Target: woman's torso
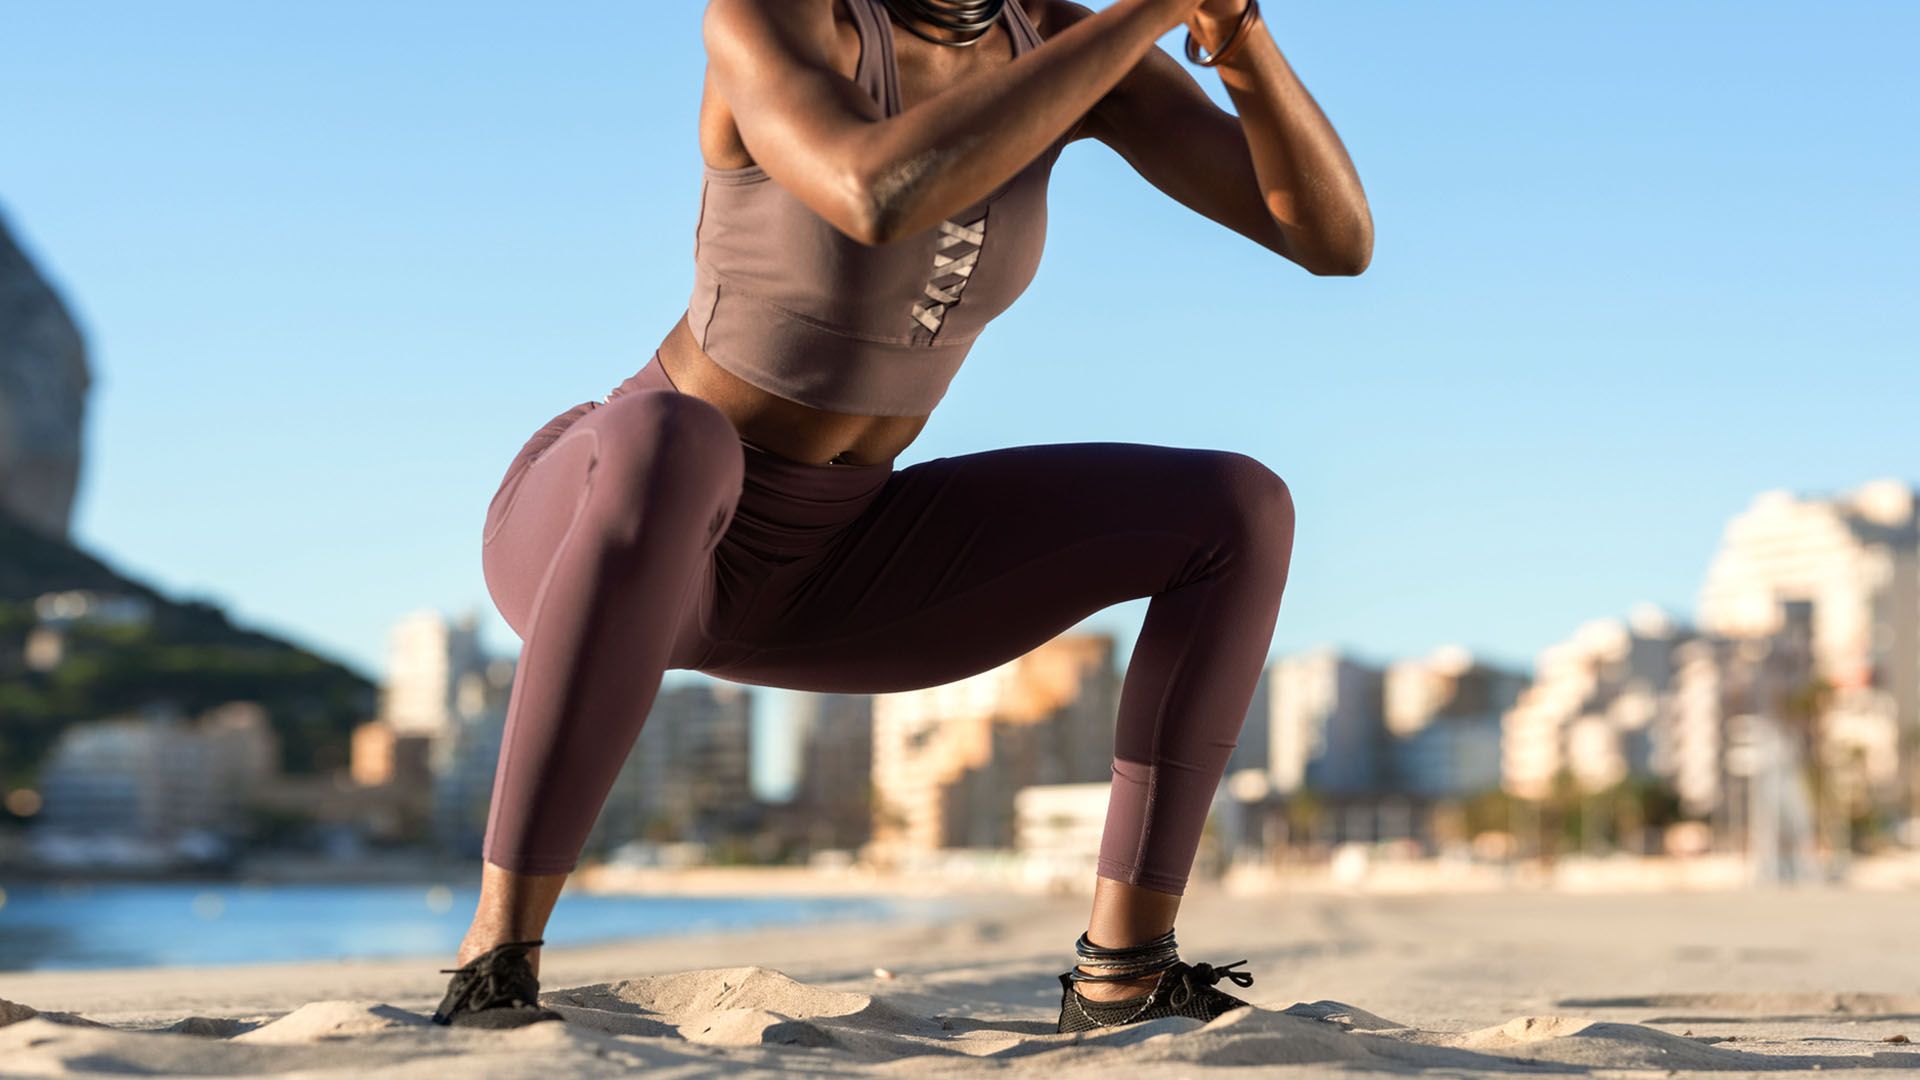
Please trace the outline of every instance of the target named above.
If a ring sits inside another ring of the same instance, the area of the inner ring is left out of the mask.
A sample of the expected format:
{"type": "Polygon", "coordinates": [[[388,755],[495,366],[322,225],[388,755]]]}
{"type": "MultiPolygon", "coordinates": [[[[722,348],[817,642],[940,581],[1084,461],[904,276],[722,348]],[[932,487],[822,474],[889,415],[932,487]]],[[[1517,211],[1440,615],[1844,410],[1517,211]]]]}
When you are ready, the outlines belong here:
{"type": "MultiPolygon", "coordinates": [[[[918,436],[929,415],[867,415],[816,408],[774,393],[728,371],[703,350],[684,317],[676,322],[660,346],[660,362],[679,390],[707,400],[726,414],[745,440],[780,456],[804,462],[865,464],[893,459],[918,436]]],[[[936,94],[951,83],[1011,62],[1021,51],[1015,43],[1014,13],[1009,11],[985,40],[964,49],[936,45],[904,32],[891,34],[900,110],[936,94]],[[959,74],[944,73],[956,53],[964,53],[972,63],[959,74]]],[[[743,170],[753,164],[725,102],[711,92],[703,97],[700,115],[700,150],[709,170],[743,170]]],[[[837,37],[833,63],[841,73],[853,79],[861,63],[863,41],[847,5],[861,0],[838,0],[834,3],[837,37]]],[[[1009,9],[1024,0],[1008,0],[1009,9]]]]}

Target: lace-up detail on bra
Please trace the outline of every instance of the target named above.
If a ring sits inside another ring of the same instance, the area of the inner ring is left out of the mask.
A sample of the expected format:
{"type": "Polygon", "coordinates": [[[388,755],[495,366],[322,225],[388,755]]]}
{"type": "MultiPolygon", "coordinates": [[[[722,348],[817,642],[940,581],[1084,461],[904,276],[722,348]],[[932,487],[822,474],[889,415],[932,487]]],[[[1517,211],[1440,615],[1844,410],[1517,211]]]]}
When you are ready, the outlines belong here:
{"type": "MultiPolygon", "coordinates": [[[[695,273],[686,322],[696,340],[714,363],[764,390],[815,408],[866,415],[925,415],[939,402],[979,333],[1023,293],[1038,270],[1046,234],[1046,193],[1053,163],[1068,139],[1066,134],[996,190],[927,231],[883,245],[863,245],[821,218],[757,165],[736,169],[705,168],[695,243],[695,273]]],[[[889,117],[903,112],[892,22],[881,0],[844,0],[862,42],[855,78],[889,117]]],[[[1019,0],[1009,0],[1002,15],[1015,60],[1043,43],[1019,0]]]]}
{"type": "Polygon", "coordinates": [[[931,335],[939,331],[947,308],[958,301],[960,293],[969,280],[983,244],[987,217],[984,210],[976,220],[964,224],[949,220],[939,226],[940,234],[933,257],[933,277],[923,288],[924,298],[913,305],[913,319],[931,335]]]}

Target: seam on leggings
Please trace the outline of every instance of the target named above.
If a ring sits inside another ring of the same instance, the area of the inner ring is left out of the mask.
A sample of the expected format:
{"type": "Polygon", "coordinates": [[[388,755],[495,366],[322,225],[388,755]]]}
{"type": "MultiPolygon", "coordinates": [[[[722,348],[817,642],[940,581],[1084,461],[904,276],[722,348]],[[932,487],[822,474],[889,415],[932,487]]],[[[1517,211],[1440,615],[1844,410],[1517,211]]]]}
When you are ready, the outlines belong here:
{"type": "Polygon", "coordinates": [[[1129,536],[1172,536],[1192,542],[1193,538],[1187,534],[1156,529],[1117,531],[1083,539],[1027,560],[981,583],[880,625],[835,638],[818,639],[791,646],[755,647],[749,642],[729,638],[728,644],[747,645],[755,657],[837,646],[890,632],[902,625],[952,604],[998,582],[1005,577],[1022,571],[1034,564],[1083,546],[1129,536]]]}
{"type": "Polygon", "coordinates": [[[716,576],[718,572],[713,552],[709,550],[702,582],[696,586],[694,594],[688,602],[701,606],[702,610],[696,614],[695,622],[700,632],[708,641],[708,645],[687,670],[704,671],[712,662],[722,645],[730,642],[724,642],[709,631],[705,616],[708,612],[705,607],[706,593],[709,588],[717,588],[716,576]]]}
{"type": "MultiPolygon", "coordinates": [[[[586,475],[567,527],[557,544],[544,571],[529,608],[527,646],[531,648],[531,640],[539,625],[545,597],[556,567],[560,565],[569,542],[575,533],[591,493],[596,476],[599,453],[597,433],[589,429],[576,434],[593,438],[593,446],[586,475]]],[[[491,834],[502,804],[501,799],[510,770],[515,740],[508,738],[503,734],[501,753],[502,757],[497,769],[499,779],[492,797],[487,833],[491,834]]],[[[516,682],[524,677],[524,671],[516,671],[516,682]]],[[[575,433],[571,432],[553,445],[575,433]]]]}
{"type": "MultiPolygon", "coordinates": [[[[531,468],[555,449],[576,436],[594,434],[591,430],[574,429],[570,426],[569,430],[525,461],[512,481],[514,486],[506,504],[501,509],[492,529],[483,536],[482,549],[486,548],[504,528],[513,509],[517,504],[524,486],[524,481],[531,468]]],[[[596,447],[594,459],[598,456],[596,447]]]]}
{"type": "Polygon", "coordinates": [[[1119,860],[1100,858],[1096,864],[1096,874],[1127,884],[1178,894],[1183,894],[1190,878],[1180,878],[1148,870],[1138,865],[1129,866],[1119,860]]]}

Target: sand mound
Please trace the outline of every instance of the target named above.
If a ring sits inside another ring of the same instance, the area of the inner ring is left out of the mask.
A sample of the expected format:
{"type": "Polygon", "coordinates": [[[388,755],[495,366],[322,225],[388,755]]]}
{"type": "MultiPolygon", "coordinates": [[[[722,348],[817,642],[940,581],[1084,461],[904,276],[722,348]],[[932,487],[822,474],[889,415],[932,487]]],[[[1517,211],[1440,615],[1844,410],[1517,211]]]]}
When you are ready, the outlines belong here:
{"type": "Polygon", "coordinates": [[[1522,1016],[1499,1025],[1440,1040],[1439,1045],[1542,1062],[1615,1068],[1718,1069],[1763,1067],[1770,1060],[1757,1055],[1719,1049],[1698,1038],[1675,1035],[1639,1025],[1562,1016],[1522,1016]]]}
{"type": "Polygon", "coordinates": [[[1407,1028],[1405,1024],[1394,1022],[1348,1004],[1329,1000],[1321,1000],[1310,1003],[1298,1003],[1281,1011],[1286,1015],[1332,1023],[1345,1030],[1378,1031],[1407,1028]]]}
{"type": "Polygon", "coordinates": [[[689,1020],[704,1021],[720,1010],[760,1010],[790,1019],[832,1021],[835,1025],[889,1033],[937,1036],[945,1029],[938,1021],[909,1013],[870,994],[822,989],[795,980],[780,972],[756,966],[699,970],[643,977],[613,984],[607,989],[618,999],[681,1027],[689,1020]]]}
{"type": "Polygon", "coordinates": [[[561,1013],[568,1024],[612,1035],[648,1038],[679,1038],[679,1033],[675,1024],[665,1021],[644,1008],[619,997],[614,989],[620,984],[597,984],[544,992],[540,996],[540,1003],[561,1013]]]}
{"type": "Polygon", "coordinates": [[[260,1022],[236,1018],[189,1016],[161,1028],[147,1030],[153,1033],[181,1034],[221,1039],[230,1038],[258,1027],[260,1022]]]}
{"type": "Polygon", "coordinates": [[[35,1017],[0,1028],[0,1057],[6,1076],[53,1076],[73,1073],[145,1075],[160,1074],[217,1075],[269,1074],[325,1066],[348,1066],[356,1060],[368,1067],[393,1060],[371,1048],[322,1048],[310,1046],[235,1046],[235,1040],[209,1040],[170,1034],[125,1031],[100,1025],[80,1026],[35,1017]]]}
{"type": "Polygon", "coordinates": [[[49,1022],[87,1027],[103,1027],[107,1026],[72,1013],[58,1012],[44,1013],[27,1005],[0,998],[0,1027],[35,1018],[40,1018],[49,1022]]]}
{"type": "Polygon", "coordinates": [[[682,1036],[693,1042],[724,1046],[747,1046],[768,1044],[813,1047],[832,1047],[838,1045],[832,1036],[815,1024],[776,1012],[751,1007],[722,1009],[700,1020],[686,1023],[679,1030],[682,1036]]]}
{"type": "Polygon", "coordinates": [[[1242,1066],[1377,1061],[1377,1056],[1368,1042],[1347,1034],[1337,1025],[1255,1007],[1230,1011],[1207,1023],[1173,1020],[1186,1027],[1150,1038],[1127,1050],[1127,1062],[1174,1062],[1220,1066],[1242,1066]]]}
{"type": "Polygon", "coordinates": [[[329,1000],[308,1003],[273,1021],[231,1037],[231,1043],[296,1044],[348,1038],[401,1028],[420,1027],[430,1024],[429,1020],[416,1013],[379,1002],[329,1000]]]}

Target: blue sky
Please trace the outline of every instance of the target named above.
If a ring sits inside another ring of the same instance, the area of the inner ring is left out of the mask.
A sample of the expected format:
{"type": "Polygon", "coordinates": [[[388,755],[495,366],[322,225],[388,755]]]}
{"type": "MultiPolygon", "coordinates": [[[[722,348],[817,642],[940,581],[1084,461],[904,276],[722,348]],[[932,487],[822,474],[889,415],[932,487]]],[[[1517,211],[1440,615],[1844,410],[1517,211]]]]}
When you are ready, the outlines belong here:
{"type": "MultiPolygon", "coordinates": [[[[1456,641],[1520,665],[1582,621],[1650,601],[1686,615],[1725,520],[1766,487],[1830,491],[1885,474],[1919,480],[1920,343],[1910,301],[1920,290],[1920,8],[1905,4],[1530,2],[1272,4],[1269,27],[1355,158],[1377,225],[1373,266],[1359,279],[1317,278],[1160,195],[1100,143],[1075,143],[1055,169],[1046,260],[1026,296],[983,334],[940,409],[900,463],[1012,444],[1112,439],[1245,450],[1289,479],[1301,515],[1293,575],[1274,640],[1275,655],[1330,641],[1383,660],[1456,641]]],[[[480,607],[496,652],[519,647],[488,601],[478,561],[482,514],[522,439],[557,411],[600,395],[642,364],[687,303],[699,175],[695,122],[704,62],[697,3],[111,3],[0,2],[0,209],[71,302],[90,337],[96,374],[75,536],[116,566],[380,674],[388,626],[409,609],[480,607]]],[[[1090,617],[1130,649],[1146,600],[1090,617]]],[[[1193,69],[1224,105],[1217,76],[1193,69]]]]}

